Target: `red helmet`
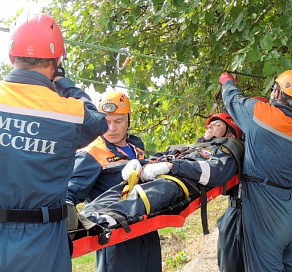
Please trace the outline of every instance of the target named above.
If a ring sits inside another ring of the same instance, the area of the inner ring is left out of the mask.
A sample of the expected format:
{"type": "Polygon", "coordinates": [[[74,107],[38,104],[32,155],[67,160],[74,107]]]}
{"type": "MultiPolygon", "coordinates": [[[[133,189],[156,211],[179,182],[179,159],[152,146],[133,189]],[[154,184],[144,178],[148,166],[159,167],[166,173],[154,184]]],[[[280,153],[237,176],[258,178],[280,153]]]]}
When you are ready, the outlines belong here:
{"type": "Polygon", "coordinates": [[[61,56],[65,56],[65,52],[63,39],[61,31],[59,27],[52,17],[48,15],[42,13],[37,15],[29,14],[25,16],[21,16],[13,25],[10,32],[9,55],[12,56],[22,57],[43,58],[48,59],[57,58],[61,56]]]}
{"type": "Polygon", "coordinates": [[[215,120],[220,120],[224,122],[236,137],[236,138],[240,139],[242,135],[242,131],[241,130],[236,124],[232,118],[228,113],[220,113],[212,116],[208,119],[206,124],[206,128],[208,128],[209,123],[215,120]]]}

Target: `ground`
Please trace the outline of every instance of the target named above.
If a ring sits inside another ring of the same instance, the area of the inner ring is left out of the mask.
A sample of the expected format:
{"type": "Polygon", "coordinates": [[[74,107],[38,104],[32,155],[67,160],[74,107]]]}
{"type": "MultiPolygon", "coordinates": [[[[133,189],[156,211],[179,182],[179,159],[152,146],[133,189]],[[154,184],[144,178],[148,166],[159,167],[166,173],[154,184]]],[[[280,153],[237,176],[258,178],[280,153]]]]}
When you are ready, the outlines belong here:
{"type": "MultiPolygon", "coordinates": [[[[210,234],[204,236],[204,235],[200,236],[193,240],[189,247],[183,249],[187,250],[189,256],[191,256],[186,264],[175,269],[173,271],[187,272],[191,271],[202,272],[219,272],[216,255],[217,253],[217,249],[216,247],[217,245],[218,229],[216,228],[212,230],[211,229],[210,234]]],[[[178,243],[177,239],[174,237],[166,242],[167,241],[161,240],[162,246],[165,251],[167,247],[168,248],[173,247],[174,244],[178,243]],[[172,245],[167,245],[167,243],[172,243],[172,245]]],[[[172,271],[164,267],[163,271],[172,271]]]]}
{"type": "Polygon", "coordinates": [[[223,213],[227,207],[227,196],[220,196],[208,203],[208,221],[210,234],[204,236],[202,232],[200,213],[199,209],[187,217],[183,228],[177,228],[174,232],[170,232],[170,236],[160,235],[161,241],[163,265],[163,272],[171,272],[175,271],[184,272],[194,271],[199,272],[219,272],[217,261],[217,246],[218,230],[216,226],[216,221],[223,213]],[[187,260],[184,260],[182,265],[179,265],[174,268],[166,262],[168,256],[173,256],[172,258],[176,261],[179,252],[183,252],[187,253],[187,260]]]}
{"type": "Polygon", "coordinates": [[[204,246],[202,250],[195,259],[194,259],[189,262],[182,268],[181,272],[187,272],[191,271],[202,272],[219,272],[218,266],[217,263],[217,251],[216,247],[218,234],[218,230],[216,227],[215,229],[211,231],[209,235],[205,236],[202,242],[204,246]]]}

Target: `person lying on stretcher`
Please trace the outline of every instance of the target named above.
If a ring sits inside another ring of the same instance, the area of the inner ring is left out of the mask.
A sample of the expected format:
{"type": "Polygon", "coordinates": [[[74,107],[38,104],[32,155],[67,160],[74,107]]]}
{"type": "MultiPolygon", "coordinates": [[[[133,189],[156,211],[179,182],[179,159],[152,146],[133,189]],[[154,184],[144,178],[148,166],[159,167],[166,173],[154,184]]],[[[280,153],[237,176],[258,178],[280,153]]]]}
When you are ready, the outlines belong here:
{"type": "Polygon", "coordinates": [[[122,171],[122,175],[124,179],[128,184],[124,182],[114,187],[102,194],[93,201],[84,207],[78,216],[84,228],[88,229],[88,219],[91,223],[90,226],[97,224],[107,228],[127,220],[166,209],[174,204],[186,199],[192,198],[195,196],[200,196],[200,185],[208,189],[220,186],[233,177],[239,171],[238,163],[241,164],[238,158],[242,159],[243,149],[243,143],[237,139],[241,138],[242,133],[229,114],[225,113],[220,113],[209,118],[206,124],[206,131],[204,136],[199,139],[196,145],[191,145],[176,149],[175,147],[165,152],[157,153],[148,160],[132,160],[126,165],[122,171]]]}

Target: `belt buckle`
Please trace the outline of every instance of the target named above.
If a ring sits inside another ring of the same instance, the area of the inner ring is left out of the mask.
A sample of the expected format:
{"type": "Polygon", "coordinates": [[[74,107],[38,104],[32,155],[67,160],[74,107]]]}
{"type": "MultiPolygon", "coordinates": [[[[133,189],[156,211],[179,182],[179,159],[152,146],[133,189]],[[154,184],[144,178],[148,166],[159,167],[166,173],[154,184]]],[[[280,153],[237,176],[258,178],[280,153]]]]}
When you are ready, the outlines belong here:
{"type": "Polygon", "coordinates": [[[0,210],[0,222],[2,223],[7,222],[7,210],[0,210]]]}
{"type": "Polygon", "coordinates": [[[68,217],[68,213],[67,206],[66,204],[62,206],[62,219],[66,219],[68,217]]]}

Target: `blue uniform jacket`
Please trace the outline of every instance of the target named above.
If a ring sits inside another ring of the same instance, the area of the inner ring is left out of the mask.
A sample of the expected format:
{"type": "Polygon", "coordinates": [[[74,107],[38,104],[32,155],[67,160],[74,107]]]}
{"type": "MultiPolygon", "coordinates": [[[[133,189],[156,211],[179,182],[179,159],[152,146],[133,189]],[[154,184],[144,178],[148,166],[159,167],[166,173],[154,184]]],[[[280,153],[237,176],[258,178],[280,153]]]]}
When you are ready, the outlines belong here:
{"type": "Polygon", "coordinates": [[[245,145],[245,154],[243,166],[243,173],[264,179],[266,178],[281,185],[288,187],[292,185],[292,174],[291,170],[292,150],[292,108],[276,103],[270,104],[254,99],[247,98],[240,92],[232,81],[227,81],[223,86],[223,100],[227,110],[231,115],[236,123],[242,130],[245,134],[246,138],[245,145]],[[281,168],[280,172],[278,167],[281,168]]]}
{"type": "Polygon", "coordinates": [[[22,69],[13,69],[0,84],[0,171],[1,175],[0,198],[0,209],[43,209],[44,223],[0,223],[0,271],[61,271],[71,271],[70,259],[65,220],[53,223],[48,223],[48,208],[59,207],[65,204],[67,185],[73,171],[76,150],[87,145],[99,135],[105,133],[108,127],[104,114],[98,112],[88,96],[68,79],[60,79],[56,84],[57,92],[54,86],[47,77],[39,73],[22,69]]]}
{"type": "MultiPolygon", "coordinates": [[[[239,91],[233,81],[227,81],[222,86],[224,103],[228,111],[235,121],[245,134],[245,153],[242,173],[275,183],[281,186],[288,188],[292,186],[292,169],[291,165],[292,157],[292,108],[275,102],[270,105],[259,100],[247,98],[239,91]]],[[[292,199],[290,190],[269,185],[269,184],[252,181],[243,182],[242,187],[243,191],[242,196],[242,212],[244,235],[245,259],[245,271],[254,272],[283,271],[291,271],[292,263],[292,235],[291,231],[292,219],[292,199]]]]}
{"type": "MultiPolygon", "coordinates": [[[[69,183],[67,196],[67,200],[75,204],[75,205],[85,200],[91,201],[107,190],[123,181],[121,171],[129,160],[129,156],[116,146],[110,143],[104,137],[99,137],[87,147],[77,152],[76,157],[74,172],[69,183]]],[[[144,159],[144,145],[141,139],[131,134],[127,139],[127,141],[133,148],[136,154],[136,158],[140,159],[144,159]]]]}
{"type": "MultiPolygon", "coordinates": [[[[179,159],[172,161],[173,165],[170,173],[180,178],[185,178],[189,180],[194,184],[199,183],[205,186],[214,187],[220,186],[224,183],[230,179],[237,173],[238,167],[236,161],[229,151],[221,146],[210,146],[206,147],[200,147],[196,148],[188,154],[184,155],[179,159]]],[[[170,155],[175,155],[178,151],[166,151],[154,155],[149,159],[156,159],[161,156],[170,155]]]]}

